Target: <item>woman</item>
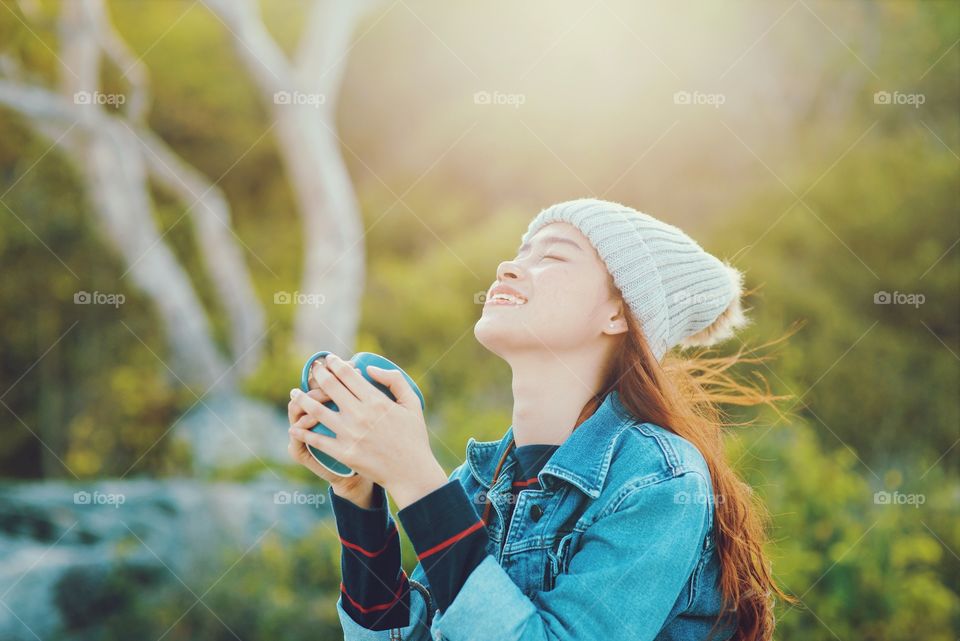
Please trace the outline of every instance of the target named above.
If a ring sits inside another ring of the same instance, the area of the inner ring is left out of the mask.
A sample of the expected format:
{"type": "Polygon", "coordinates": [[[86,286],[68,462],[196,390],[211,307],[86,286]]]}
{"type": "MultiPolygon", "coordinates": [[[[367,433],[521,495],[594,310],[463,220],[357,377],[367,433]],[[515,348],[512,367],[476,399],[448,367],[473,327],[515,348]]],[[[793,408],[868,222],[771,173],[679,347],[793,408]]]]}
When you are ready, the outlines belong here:
{"type": "Polygon", "coordinates": [[[397,401],[390,401],[344,361],[332,356],[314,370],[312,392],[290,391],[291,456],[331,483],[330,495],[341,539],[343,580],[337,606],[346,639],[538,640],[543,639],[720,639],[767,640],[773,635],[772,596],[784,596],[773,582],[764,554],[761,510],[724,458],[716,398],[740,404],[768,403],[777,399],[738,385],[722,372],[737,359],[685,360],[667,354],[672,347],[711,346],[747,323],[741,307],[742,274],[708,253],[681,230],[618,203],[585,198],[545,208],[530,224],[516,258],[500,265],[474,333],[482,345],[511,364],[514,401],[512,424],[500,441],[468,441],[465,461],[448,476],[433,457],[418,399],[399,373],[371,368],[368,374],[391,389],[397,401]],[[420,561],[409,578],[400,566],[399,535],[384,494],[390,493],[420,561]],[[335,457],[358,472],[347,479],[330,474],[307,453],[307,443],[335,457]],[[337,433],[336,439],[308,431],[319,420],[337,433]],[[330,398],[338,404],[339,414],[321,405],[330,398]]]}

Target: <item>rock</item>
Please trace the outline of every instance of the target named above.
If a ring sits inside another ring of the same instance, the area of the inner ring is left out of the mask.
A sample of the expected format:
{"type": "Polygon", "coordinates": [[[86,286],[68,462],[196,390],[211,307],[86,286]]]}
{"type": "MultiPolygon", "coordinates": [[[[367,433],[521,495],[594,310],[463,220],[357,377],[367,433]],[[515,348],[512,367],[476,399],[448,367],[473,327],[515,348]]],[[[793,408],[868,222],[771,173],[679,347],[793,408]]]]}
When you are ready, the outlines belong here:
{"type": "Polygon", "coordinates": [[[143,592],[178,580],[180,576],[186,584],[195,572],[216,562],[215,553],[226,547],[245,550],[260,543],[267,533],[288,541],[300,540],[330,514],[325,483],[302,485],[272,479],[245,483],[209,482],[191,479],[163,480],[107,480],[88,483],[46,482],[0,484],[0,639],[8,641],[79,638],[106,615],[123,609],[131,598],[130,585],[143,592]]]}
{"type": "Polygon", "coordinates": [[[205,398],[178,421],[171,435],[175,442],[186,446],[192,457],[194,474],[202,475],[251,463],[262,463],[265,468],[277,464],[291,464],[287,449],[289,438],[287,433],[288,423],[285,414],[269,404],[246,397],[218,395],[205,398]]]}

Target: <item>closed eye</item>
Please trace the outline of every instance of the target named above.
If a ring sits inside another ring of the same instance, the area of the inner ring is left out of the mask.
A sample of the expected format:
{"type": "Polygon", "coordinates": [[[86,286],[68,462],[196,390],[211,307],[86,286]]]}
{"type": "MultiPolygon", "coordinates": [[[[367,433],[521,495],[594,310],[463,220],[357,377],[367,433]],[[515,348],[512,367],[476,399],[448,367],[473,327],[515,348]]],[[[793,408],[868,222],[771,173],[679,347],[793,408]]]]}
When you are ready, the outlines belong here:
{"type": "MultiPolygon", "coordinates": [[[[549,258],[561,261],[566,263],[567,259],[554,255],[545,255],[540,257],[541,261],[543,259],[549,258]]],[[[514,259],[514,261],[518,261],[522,259],[519,253],[514,259]]]]}

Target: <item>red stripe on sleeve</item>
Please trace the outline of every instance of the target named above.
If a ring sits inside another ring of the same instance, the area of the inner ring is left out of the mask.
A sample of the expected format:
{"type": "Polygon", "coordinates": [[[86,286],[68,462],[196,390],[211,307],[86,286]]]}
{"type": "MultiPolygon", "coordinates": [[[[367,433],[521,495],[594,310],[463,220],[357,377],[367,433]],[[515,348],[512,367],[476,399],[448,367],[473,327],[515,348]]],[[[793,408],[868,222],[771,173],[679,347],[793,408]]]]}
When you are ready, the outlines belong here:
{"type": "Polygon", "coordinates": [[[466,537],[483,527],[483,522],[478,520],[477,522],[459,533],[426,550],[422,553],[418,554],[418,559],[422,560],[427,557],[441,550],[466,537]]]}
{"type": "Polygon", "coordinates": [[[399,585],[395,592],[394,598],[390,601],[386,603],[368,607],[364,607],[352,598],[346,591],[344,584],[341,581],[340,588],[341,592],[357,610],[364,614],[377,611],[388,609],[400,600],[407,577],[406,573],[402,572],[401,580],[399,585]]]}
{"type": "Polygon", "coordinates": [[[339,538],[342,544],[346,547],[357,551],[370,558],[376,557],[387,549],[392,541],[392,536],[398,532],[395,523],[393,527],[387,535],[388,539],[387,543],[382,548],[374,552],[369,551],[358,545],[345,540],[342,536],[339,538]]]}

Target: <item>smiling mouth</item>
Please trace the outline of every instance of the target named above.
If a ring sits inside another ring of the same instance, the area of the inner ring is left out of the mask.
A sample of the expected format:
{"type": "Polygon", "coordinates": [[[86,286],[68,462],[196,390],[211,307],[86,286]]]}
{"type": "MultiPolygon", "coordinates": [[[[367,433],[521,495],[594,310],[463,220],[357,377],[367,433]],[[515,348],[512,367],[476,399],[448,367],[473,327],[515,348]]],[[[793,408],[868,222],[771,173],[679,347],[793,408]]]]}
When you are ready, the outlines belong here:
{"type": "Polygon", "coordinates": [[[524,305],[527,303],[527,299],[502,293],[498,293],[486,300],[484,307],[493,306],[506,306],[519,307],[524,305]]]}

